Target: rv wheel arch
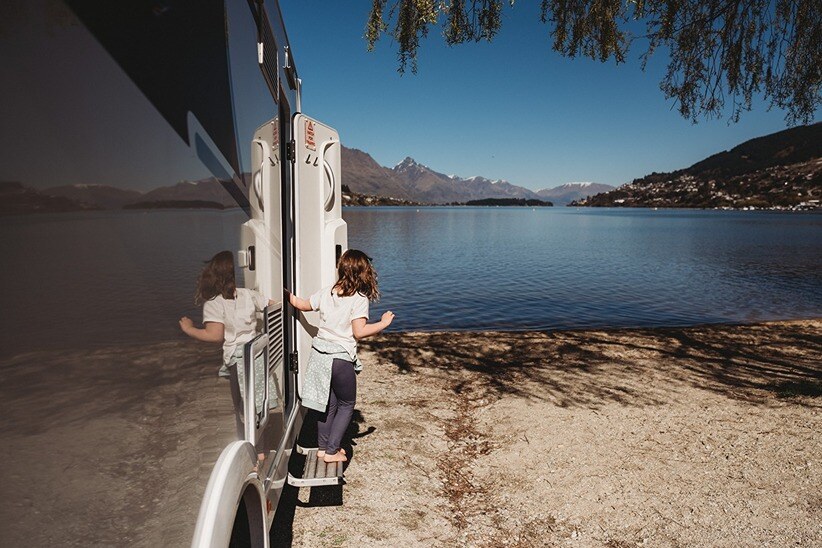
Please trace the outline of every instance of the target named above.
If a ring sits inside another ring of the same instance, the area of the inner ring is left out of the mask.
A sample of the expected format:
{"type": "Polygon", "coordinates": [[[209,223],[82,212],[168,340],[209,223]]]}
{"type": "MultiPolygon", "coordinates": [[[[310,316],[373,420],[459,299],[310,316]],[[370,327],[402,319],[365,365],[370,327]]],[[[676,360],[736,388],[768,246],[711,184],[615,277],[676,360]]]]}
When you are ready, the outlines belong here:
{"type": "Polygon", "coordinates": [[[267,547],[267,531],[265,511],[266,506],[263,486],[253,469],[256,459],[256,454],[252,445],[246,441],[236,441],[227,446],[222,452],[212,471],[201,505],[191,546],[195,548],[222,548],[230,546],[240,546],[267,547]]]}

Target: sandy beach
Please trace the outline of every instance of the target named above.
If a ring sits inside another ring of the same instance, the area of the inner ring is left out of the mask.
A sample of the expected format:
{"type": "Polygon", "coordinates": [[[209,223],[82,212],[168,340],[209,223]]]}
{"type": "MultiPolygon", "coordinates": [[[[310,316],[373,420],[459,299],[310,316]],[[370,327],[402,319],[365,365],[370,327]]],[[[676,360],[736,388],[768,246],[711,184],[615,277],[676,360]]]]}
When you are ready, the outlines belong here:
{"type": "Polygon", "coordinates": [[[822,546],[822,421],[820,415],[822,380],[822,322],[815,320],[743,326],[542,333],[453,333],[385,335],[362,346],[365,370],[359,378],[357,423],[341,506],[323,506],[320,494],[299,491],[293,518],[293,546],[569,546],[618,548],[640,546],[822,546]]]}
{"type": "MultiPolygon", "coordinates": [[[[822,442],[820,412],[822,377],[822,320],[741,326],[540,333],[412,333],[383,335],[363,345],[357,410],[347,447],[351,455],[344,488],[286,490],[277,517],[274,546],[674,546],[822,546],[822,442]]],[[[205,483],[221,448],[236,435],[226,382],[215,377],[220,348],[181,339],[164,343],[61,352],[33,352],[1,360],[2,464],[0,471],[0,546],[185,546],[189,544],[205,483]]]]}

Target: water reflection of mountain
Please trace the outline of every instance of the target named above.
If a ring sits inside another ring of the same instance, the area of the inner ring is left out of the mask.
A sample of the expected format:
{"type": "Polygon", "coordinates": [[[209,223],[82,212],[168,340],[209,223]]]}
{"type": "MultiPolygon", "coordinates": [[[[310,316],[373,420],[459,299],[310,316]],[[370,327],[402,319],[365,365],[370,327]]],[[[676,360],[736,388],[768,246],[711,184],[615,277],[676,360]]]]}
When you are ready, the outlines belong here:
{"type": "Polygon", "coordinates": [[[212,208],[221,209],[238,206],[236,202],[219,181],[211,178],[195,181],[182,181],[172,186],[160,187],[144,193],[138,191],[106,185],[85,184],[65,185],[39,190],[27,187],[17,182],[0,182],[1,214],[48,213],[108,209],[187,208],[212,208]]]}

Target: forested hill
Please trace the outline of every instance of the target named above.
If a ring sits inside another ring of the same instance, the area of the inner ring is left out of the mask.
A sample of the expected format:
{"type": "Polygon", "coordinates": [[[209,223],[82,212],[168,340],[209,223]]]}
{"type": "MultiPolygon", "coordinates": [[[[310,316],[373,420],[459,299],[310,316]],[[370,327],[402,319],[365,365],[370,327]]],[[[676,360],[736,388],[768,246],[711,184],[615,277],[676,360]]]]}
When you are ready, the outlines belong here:
{"type": "Polygon", "coordinates": [[[822,122],[811,125],[793,128],[747,141],[730,150],[716,154],[685,169],[667,173],[653,173],[607,192],[598,194],[569,205],[643,207],[737,208],[818,209],[822,192],[822,122]]]}

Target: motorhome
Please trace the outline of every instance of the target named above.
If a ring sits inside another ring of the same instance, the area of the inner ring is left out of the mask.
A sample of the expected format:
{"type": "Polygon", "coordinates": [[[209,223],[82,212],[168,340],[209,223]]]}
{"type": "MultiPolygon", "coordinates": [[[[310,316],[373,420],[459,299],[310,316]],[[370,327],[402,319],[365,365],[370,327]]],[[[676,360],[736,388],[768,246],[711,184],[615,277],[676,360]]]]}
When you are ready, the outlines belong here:
{"type": "Polygon", "coordinates": [[[266,546],[283,487],[340,484],[342,466],[325,464],[296,443],[305,415],[298,395],[317,317],[293,311],[283,299],[283,288],[304,296],[335,280],[335,263],[347,245],[346,225],[341,216],[340,138],[334,129],[302,113],[300,77],[277,0],[173,1],[15,0],[5,5],[0,30],[4,84],[2,103],[2,222],[3,284],[20,290],[7,301],[0,368],[7,380],[1,421],[5,443],[0,544],[177,545],[184,539],[193,546],[266,546]],[[195,366],[173,316],[176,303],[189,302],[200,263],[224,247],[234,250],[241,285],[260,291],[274,302],[264,310],[259,335],[246,346],[244,398],[237,416],[228,407],[229,383],[217,378],[218,352],[198,354],[195,366]],[[288,474],[296,452],[306,461],[302,474],[288,474]],[[155,444],[150,462],[143,447],[125,445],[136,439],[155,444]],[[175,375],[184,367],[197,372],[199,381],[175,375]]]}

